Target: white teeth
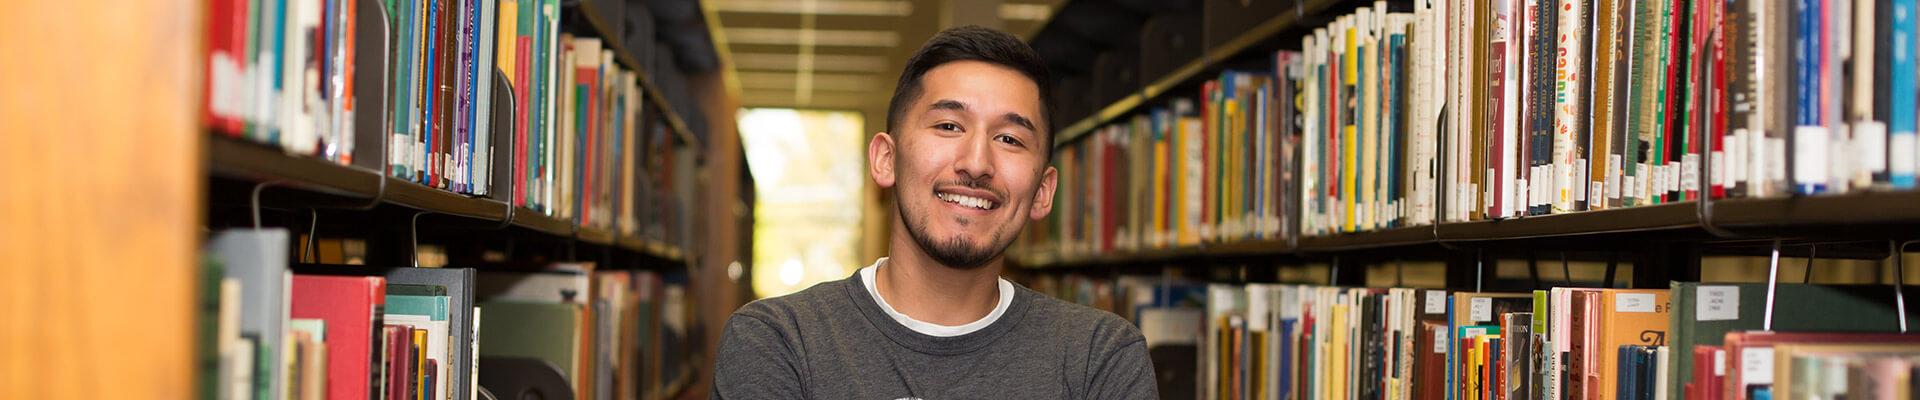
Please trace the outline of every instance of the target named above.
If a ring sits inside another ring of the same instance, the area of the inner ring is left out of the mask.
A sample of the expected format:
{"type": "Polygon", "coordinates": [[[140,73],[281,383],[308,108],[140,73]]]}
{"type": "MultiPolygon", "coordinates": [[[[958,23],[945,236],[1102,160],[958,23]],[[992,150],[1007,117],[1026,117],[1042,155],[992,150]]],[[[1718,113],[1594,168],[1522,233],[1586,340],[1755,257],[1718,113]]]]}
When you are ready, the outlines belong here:
{"type": "Polygon", "coordinates": [[[939,199],[952,203],[983,210],[992,209],[995,205],[990,201],[975,197],[953,194],[941,193],[936,195],[939,199]]]}

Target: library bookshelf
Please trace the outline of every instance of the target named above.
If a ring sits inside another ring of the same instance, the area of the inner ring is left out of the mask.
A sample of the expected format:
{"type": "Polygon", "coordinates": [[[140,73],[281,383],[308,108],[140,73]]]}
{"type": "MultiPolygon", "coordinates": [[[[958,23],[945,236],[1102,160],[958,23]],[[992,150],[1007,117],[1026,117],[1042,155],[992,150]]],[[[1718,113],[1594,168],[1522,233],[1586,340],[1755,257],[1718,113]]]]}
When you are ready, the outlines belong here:
{"type": "Polygon", "coordinates": [[[1491,398],[1718,399],[1873,390],[1864,385],[1805,377],[1870,364],[1913,375],[1911,365],[1853,351],[1810,352],[1843,343],[1877,347],[1904,356],[1911,351],[1910,256],[1920,225],[1920,191],[1915,191],[1912,128],[1915,64],[1889,40],[1912,31],[1880,14],[1909,15],[1911,3],[1824,1],[1818,10],[1768,3],[1661,0],[1360,1],[1356,0],[1121,2],[1067,1],[1030,42],[1054,68],[1057,118],[1053,162],[1061,177],[1052,215],[1034,224],[1008,255],[1014,274],[1035,290],[1121,315],[1144,331],[1165,398],[1491,398]],[[1715,372],[1707,360],[1748,351],[1749,371],[1715,372]]]}

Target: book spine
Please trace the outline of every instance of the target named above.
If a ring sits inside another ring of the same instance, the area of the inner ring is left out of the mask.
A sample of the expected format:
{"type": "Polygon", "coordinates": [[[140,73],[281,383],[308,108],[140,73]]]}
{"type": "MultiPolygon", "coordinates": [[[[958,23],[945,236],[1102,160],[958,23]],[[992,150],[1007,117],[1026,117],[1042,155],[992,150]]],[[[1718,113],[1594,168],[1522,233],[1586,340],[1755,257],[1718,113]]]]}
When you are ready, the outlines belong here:
{"type": "MultiPolygon", "coordinates": [[[[1916,110],[1916,68],[1914,46],[1892,45],[1886,53],[1890,70],[1886,88],[1888,109],[1886,115],[1889,130],[1888,149],[1888,168],[1890,185],[1895,189],[1908,190],[1915,188],[1916,153],[1920,153],[1920,140],[1916,140],[1915,114],[1916,110]]],[[[1895,44],[1912,44],[1916,38],[1915,12],[1920,12],[1920,0],[1892,0],[1889,25],[1890,37],[1883,42],[1895,44]]]]}

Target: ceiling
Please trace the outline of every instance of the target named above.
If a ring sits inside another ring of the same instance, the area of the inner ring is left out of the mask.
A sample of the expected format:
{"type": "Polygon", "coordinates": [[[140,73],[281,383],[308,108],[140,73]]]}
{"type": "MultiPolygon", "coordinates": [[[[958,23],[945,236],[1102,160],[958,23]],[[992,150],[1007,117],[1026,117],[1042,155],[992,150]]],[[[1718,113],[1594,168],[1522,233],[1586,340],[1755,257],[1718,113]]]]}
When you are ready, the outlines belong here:
{"type": "Polygon", "coordinates": [[[717,41],[733,68],[742,107],[774,107],[858,111],[864,113],[870,132],[884,119],[884,110],[902,62],[928,38],[944,27],[972,24],[998,28],[1028,39],[1038,30],[1063,0],[704,0],[703,4],[718,20],[717,41]]]}

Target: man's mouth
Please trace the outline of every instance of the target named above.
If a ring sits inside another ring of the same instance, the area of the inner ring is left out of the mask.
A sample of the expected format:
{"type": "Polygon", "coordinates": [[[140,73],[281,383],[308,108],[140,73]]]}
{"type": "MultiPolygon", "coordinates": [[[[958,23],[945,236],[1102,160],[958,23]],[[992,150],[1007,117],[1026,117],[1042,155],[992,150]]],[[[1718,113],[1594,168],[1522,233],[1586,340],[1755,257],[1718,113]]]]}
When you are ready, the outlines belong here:
{"type": "Polygon", "coordinates": [[[984,198],[959,194],[943,192],[937,192],[936,197],[946,202],[970,208],[982,210],[992,210],[997,208],[1000,204],[994,201],[984,198]]]}

